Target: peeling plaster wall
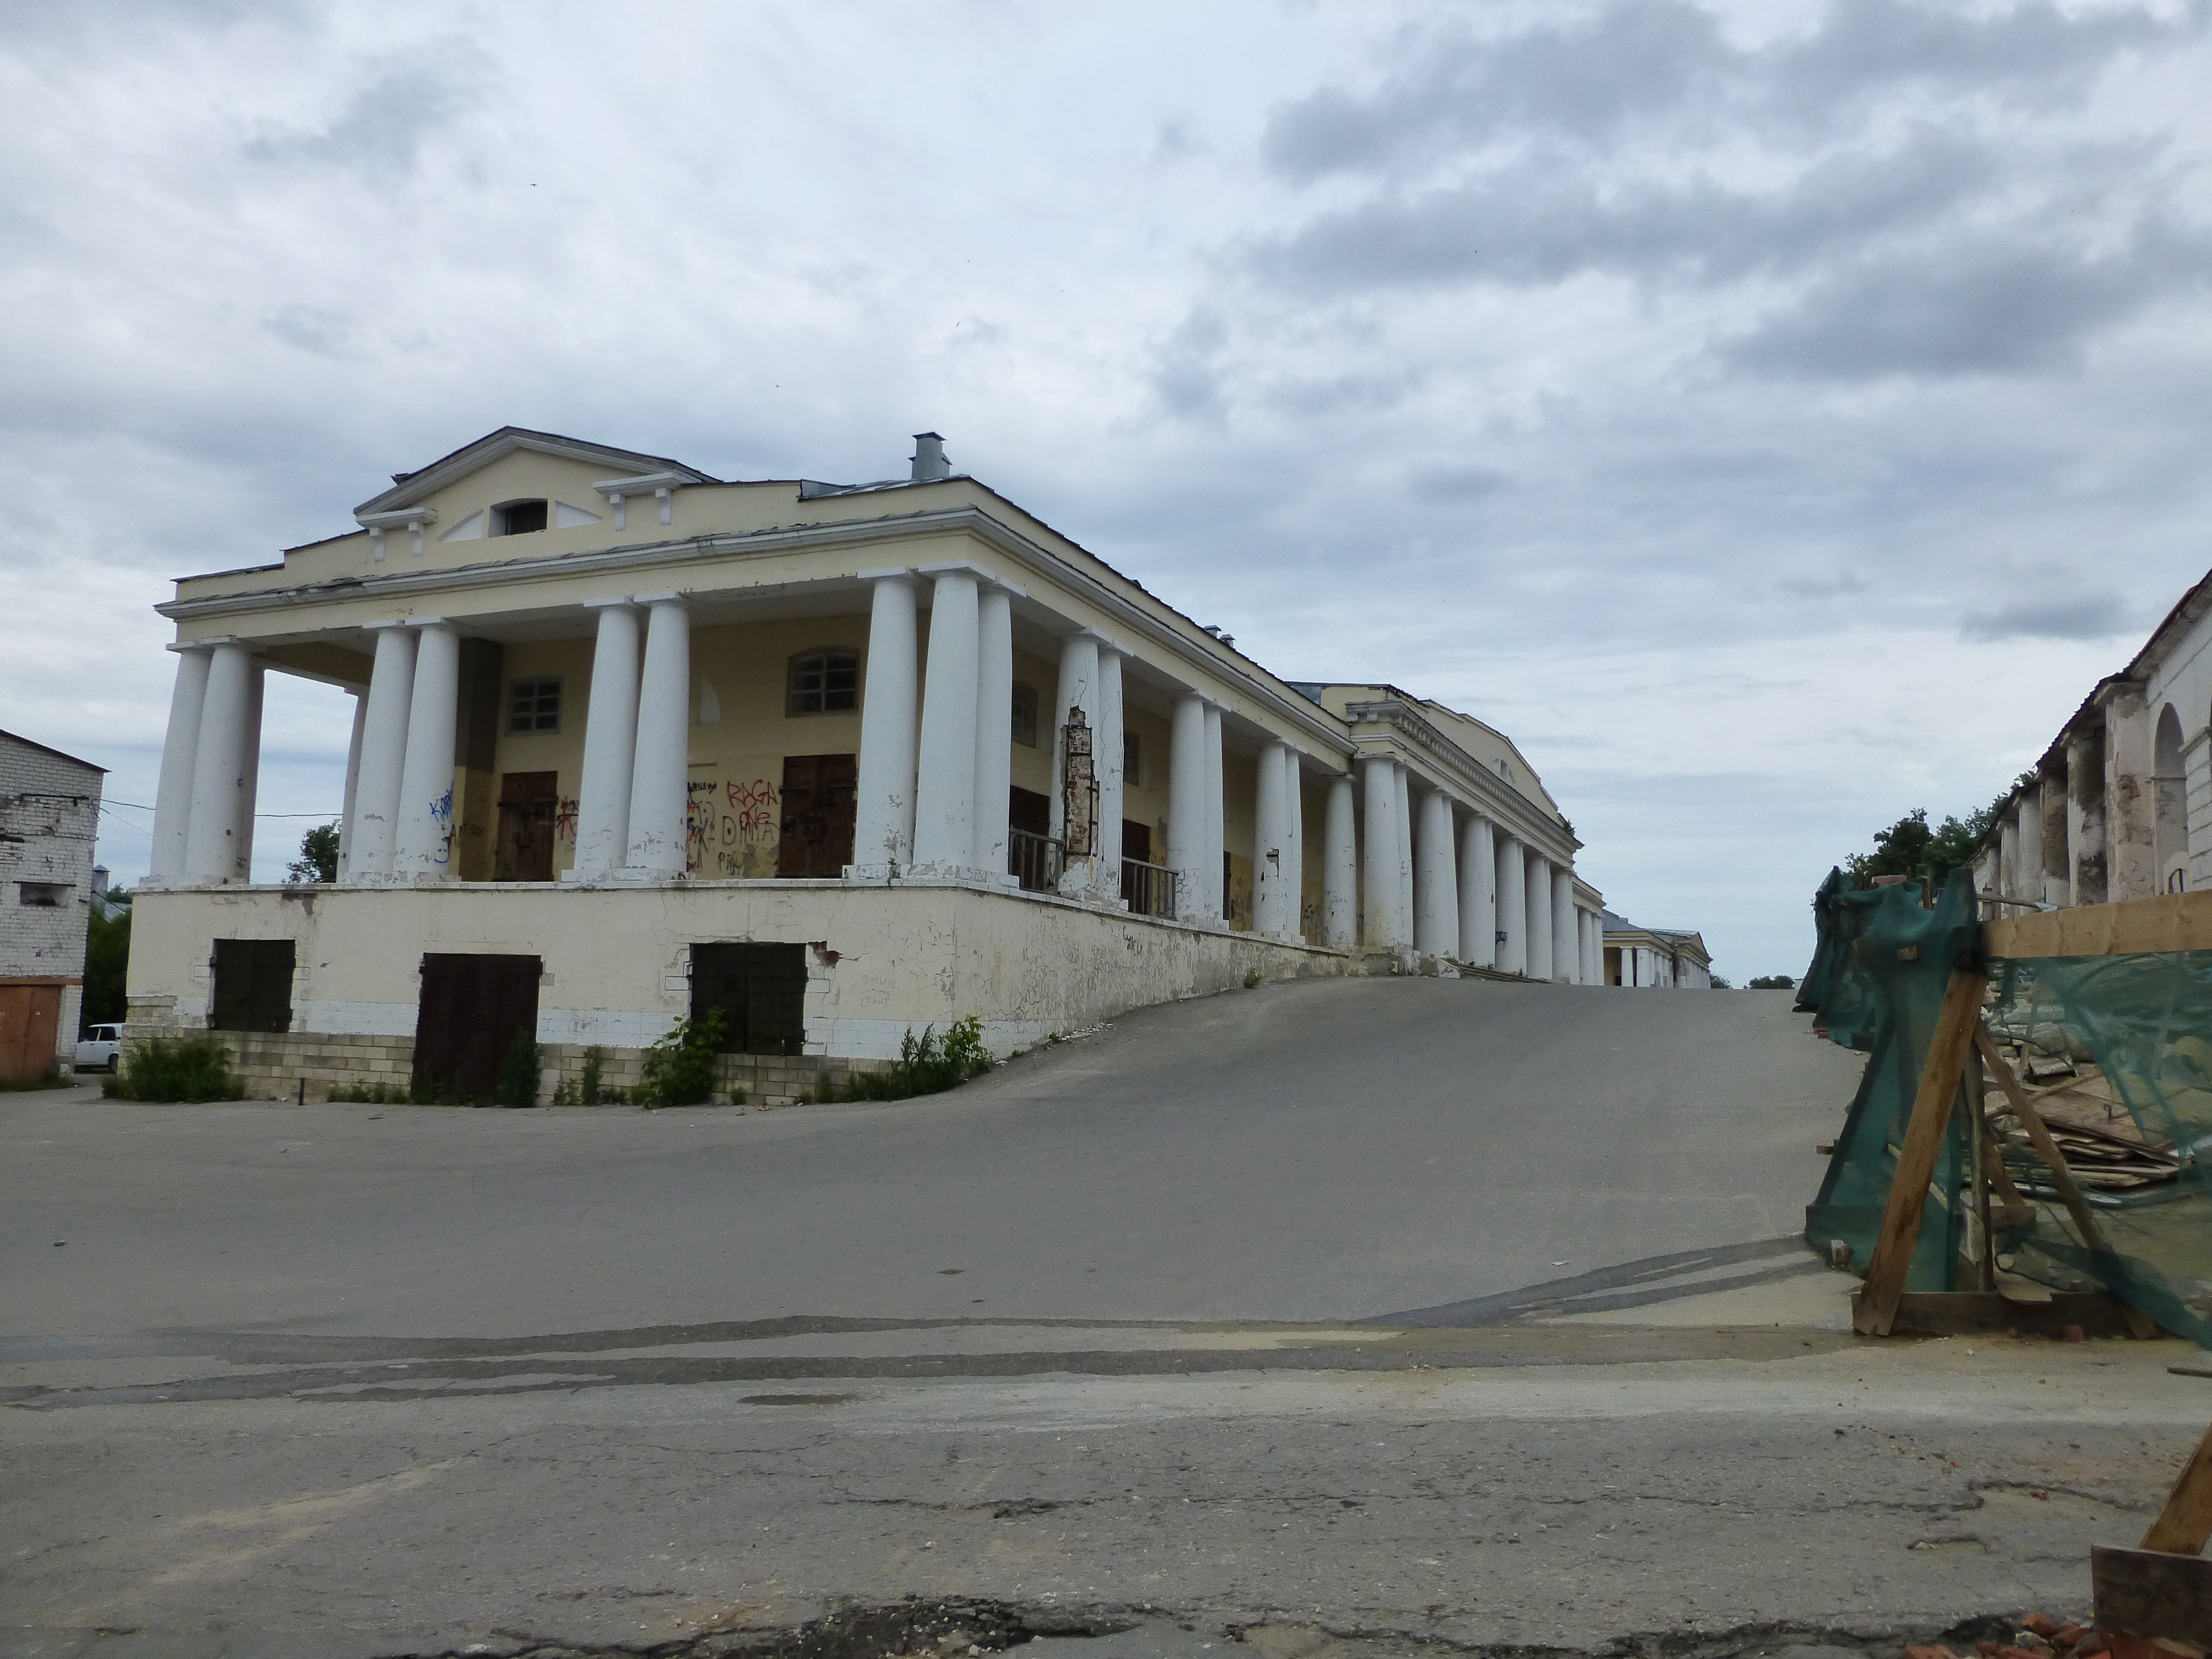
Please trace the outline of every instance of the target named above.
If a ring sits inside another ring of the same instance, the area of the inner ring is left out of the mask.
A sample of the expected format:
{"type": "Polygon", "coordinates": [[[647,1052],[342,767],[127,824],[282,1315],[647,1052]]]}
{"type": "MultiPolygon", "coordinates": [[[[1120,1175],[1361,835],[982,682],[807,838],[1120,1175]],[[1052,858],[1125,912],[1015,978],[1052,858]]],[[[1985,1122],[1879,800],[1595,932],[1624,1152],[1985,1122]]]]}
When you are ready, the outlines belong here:
{"type": "Polygon", "coordinates": [[[693,943],[740,939],[812,944],[805,1015],[809,1053],[849,1059],[893,1059],[906,1031],[977,1016],[994,1051],[1001,1054],[1144,1006],[1237,987],[1251,969],[1269,979],[1346,973],[1352,960],[1339,953],[1097,909],[1055,899],[947,884],[861,887],[840,881],[729,882],[658,887],[453,884],[434,889],[258,888],[142,892],[137,902],[129,993],[134,1026],[202,1025],[210,1000],[211,941],[221,937],[295,940],[294,1032],[413,1038],[422,955],[428,951],[532,954],[544,958],[538,1033],[540,1042],[635,1048],[653,1042],[688,1011],[688,950],[693,943]]]}

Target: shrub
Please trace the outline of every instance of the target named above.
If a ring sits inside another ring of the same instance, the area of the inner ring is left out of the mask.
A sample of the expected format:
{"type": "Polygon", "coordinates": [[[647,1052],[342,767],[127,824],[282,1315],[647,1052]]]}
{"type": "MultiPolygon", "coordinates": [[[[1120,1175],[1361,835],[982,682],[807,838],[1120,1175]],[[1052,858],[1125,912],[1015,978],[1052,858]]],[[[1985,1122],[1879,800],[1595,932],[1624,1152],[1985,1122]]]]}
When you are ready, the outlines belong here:
{"type": "Polygon", "coordinates": [[[243,1082],[231,1069],[231,1053],[222,1039],[210,1036],[170,1038],[151,1038],[135,1042],[126,1048],[116,1073],[103,1081],[103,1094],[110,1097],[155,1102],[196,1103],[242,1099],[243,1082]]]}
{"type": "Polygon", "coordinates": [[[635,1096],[639,1104],[649,1107],[672,1107],[705,1103],[712,1095],[720,1051],[726,1036],[726,1018],[722,1011],[714,1008],[702,1018],[680,1019],[664,1038],[647,1051],[642,1062],[642,1077],[635,1096]]]}
{"type": "Polygon", "coordinates": [[[532,1034],[526,1030],[518,1031],[502,1061],[495,1090],[495,1101],[499,1105],[514,1108],[535,1107],[539,1083],[539,1048],[532,1034]]]}
{"type": "MultiPolygon", "coordinates": [[[[848,1100],[896,1100],[949,1090],[992,1068],[994,1063],[983,1042],[981,1021],[971,1017],[956,1022],[940,1040],[930,1026],[917,1038],[909,1028],[902,1038],[901,1058],[883,1072],[855,1073],[842,1097],[848,1100]]],[[[825,1080],[817,1085],[817,1099],[839,1098],[825,1080]]]]}
{"type": "Polygon", "coordinates": [[[1261,981],[1262,975],[1257,967],[1247,968],[1243,978],[1243,988],[1249,990],[1256,988],[1261,981]]]}

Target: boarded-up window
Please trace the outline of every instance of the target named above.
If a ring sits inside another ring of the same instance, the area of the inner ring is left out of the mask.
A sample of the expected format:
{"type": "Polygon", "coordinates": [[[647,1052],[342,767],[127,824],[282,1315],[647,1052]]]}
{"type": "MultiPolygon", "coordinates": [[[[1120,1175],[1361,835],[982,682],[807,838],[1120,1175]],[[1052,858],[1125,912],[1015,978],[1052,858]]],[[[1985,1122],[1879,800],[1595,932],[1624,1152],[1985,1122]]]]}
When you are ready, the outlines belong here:
{"type": "Polygon", "coordinates": [[[803,1052],[805,1041],[804,999],[806,980],[804,945],[769,943],[696,944],[691,948],[690,1014],[696,1020],[719,1008],[727,1022],[723,1052],[793,1055],[803,1052]]]}
{"type": "Polygon", "coordinates": [[[556,772],[507,773],[502,775],[494,880],[514,882],[552,881],[556,814],[557,808],[557,775],[556,772]]]}
{"type": "Polygon", "coordinates": [[[427,953],[422,957],[420,996],[413,1064],[415,1082],[423,1090],[476,1100],[490,1100],[496,1090],[501,1066],[519,1035],[535,1036],[541,961],[537,956],[427,953]]]}
{"type": "Polygon", "coordinates": [[[781,878],[836,878],[853,861],[857,793],[856,756],[845,754],[787,757],[783,763],[777,875],[781,878]]]}
{"type": "Polygon", "coordinates": [[[290,939],[216,939],[212,949],[213,986],[209,1018],[210,1029],[256,1032],[283,1032],[290,1029],[295,946],[290,939]]]}

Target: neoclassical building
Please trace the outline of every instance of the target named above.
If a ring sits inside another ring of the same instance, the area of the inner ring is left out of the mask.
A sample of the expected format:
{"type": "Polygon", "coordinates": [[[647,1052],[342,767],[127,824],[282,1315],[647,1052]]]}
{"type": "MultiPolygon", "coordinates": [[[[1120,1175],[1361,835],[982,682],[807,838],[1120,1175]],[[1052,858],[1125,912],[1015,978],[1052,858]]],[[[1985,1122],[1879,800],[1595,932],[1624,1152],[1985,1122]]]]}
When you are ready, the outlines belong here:
{"type": "Polygon", "coordinates": [[[864,485],[718,480],[672,460],[510,427],[409,474],[356,509],[355,528],[261,566],[184,579],[169,605],[178,668],[159,787],[154,864],[137,908],[130,993],[135,1025],[243,1030],[249,1068],[275,1082],[412,1066],[479,1082],[520,1032],[563,1060],[588,1044],[633,1054],[689,1012],[723,1009],[740,1078],[771,1096],[821,1066],[894,1055],[907,1031],[973,1015],[1000,1052],[1143,1005],[1262,977],[1361,971],[1472,971],[1600,983],[1602,897],[1574,874],[1574,832],[1514,745],[1488,726],[1388,685],[1286,682],[947,461],[935,434],[920,434],[908,477],[864,485]],[[356,696],[336,885],[255,886],[250,876],[262,682],[273,671],[339,684],[356,696]]]}
{"type": "Polygon", "coordinates": [[[2004,803],[1976,857],[1976,881],[1989,920],[2028,907],[2060,908],[2116,902],[2212,885],[2212,573],[2182,598],[2123,670],[2100,681],[2004,803]]]}

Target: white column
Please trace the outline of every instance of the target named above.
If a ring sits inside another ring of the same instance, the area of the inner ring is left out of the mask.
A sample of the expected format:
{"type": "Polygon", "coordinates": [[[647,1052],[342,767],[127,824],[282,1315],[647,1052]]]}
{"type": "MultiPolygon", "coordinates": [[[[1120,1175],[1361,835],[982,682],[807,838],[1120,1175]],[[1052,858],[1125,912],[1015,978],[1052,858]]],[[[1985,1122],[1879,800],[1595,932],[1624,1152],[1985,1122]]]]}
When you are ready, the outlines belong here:
{"type": "Polygon", "coordinates": [[[1201,820],[1207,840],[1206,870],[1208,896],[1207,918],[1218,924],[1225,924],[1226,893],[1224,865],[1225,805],[1223,776],[1221,708],[1210,702],[1206,705],[1206,732],[1204,750],[1206,802],[1201,820]]]}
{"type": "Polygon", "coordinates": [[[1553,976],[1551,869],[1549,860],[1532,848],[1524,852],[1527,951],[1527,975],[1532,979],[1547,982],[1553,976]]]}
{"type": "Polygon", "coordinates": [[[416,649],[415,630],[402,623],[375,624],[375,653],[363,732],[362,758],[350,843],[349,873],[353,878],[388,876],[392,872],[416,649]]]}
{"type": "Polygon", "coordinates": [[[639,596],[637,602],[647,607],[647,635],[640,686],[636,741],[628,820],[627,868],[665,878],[684,874],[687,866],[688,769],[690,680],[688,613],[681,599],[672,593],[639,596]]]}
{"type": "Polygon", "coordinates": [[[361,763],[367,711],[368,698],[365,690],[354,692],[356,706],[352,720],[344,782],[337,869],[340,881],[349,875],[351,829],[356,818],[361,763]]]}
{"type": "Polygon", "coordinates": [[[2008,814],[2000,821],[1998,839],[1999,853],[1997,877],[1993,891],[1997,896],[2016,896],[2020,884],[2018,878],[2018,821],[2016,816],[2008,814]]]}
{"type": "Polygon", "coordinates": [[[981,593],[978,609],[978,659],[975,757],[974,866],[998,878],[1009,872],[1012,670],[1010,594],[994,586],[981,593]]]}
{"type": "Polygon", "coordinates": [[[1460,958],[1473,966],[1488,968],[1496,965],[1497,877],[1492,825],[1488,819],[1472,814],[1460,829],[1460,958]]]}
{"type": "Polygon", "coordinates": [[[1555,866],[1553,872],[1553,978],[1570,983],[1581,982],[1578,941],[1575,931],[1576,908],[1573,902],[1571,867],[1555,866]]]}
{"type": "Polygon", "coordinates": [[[1413,836],[1413,813],[1408,769],[1401,763],[1394,765],[1395,825],[1397,836],[1397,910],[1394,941],[1402,948],[1412,945],[1414,935],[1413,836]]]}
{"type": "Polygon", "coordinates": [[[1586,938],[1584,980],[1586,983],[1602,986],[1604,981],[1601,913],[1595,909],[1587,909],[1583,914],[1586,938]]]}
{"type": "Polygon", "coordinates": [[[911,863],[915,776],[917,683],[915,588],[909,572],[896,570],[866,573],[873,586],[857,773],[854,855],[856,871],[880,870],[911,863]]]}
{"type": "Polygon", "coordinates": [[[2036,902],[2043,899],[2044,823],[2039,786],[2032,786],[2020,793],[2017,817],[2017,865],[2015,872],[2015,896],[2036,902]]]}
{"type": "Polygon", "coordinates": [[[589,602],[598,616],[585,728],[578,802],[576,854],[573,874],[579,878],[598,878],[622,866],[628,852],[629,799],[633,783],[641,659],[638,612],[625,600],[589,602]]]}
{"type": "Polygon", "coordinates": [[[1094,767],[1098,789],[1095,862],[1097,895],[1109,902],[1119,902],[1121,892],[1122,829],[1125,794],[1122,653],[1109,645],[1099,645],[1094,767]]]}
{"type": "Polygon", "coordinates": [[[1497,931],[1505,936],[1498,947],[1495,966],[1501,971],[1524,975],[1528,970],[1526,848],[1518,839],[1501,830],[1496,832],[1497,872],[1496,881],[1497,931]]]}
{"type": "Polygon", "coordinates": [[[1303,906],[1303,776],[1299,751],[1285,745],[1283,762],[1285,810],[1284,851],[1282,863],[1286,938],[1301,941],[1304,936],[1303,906]]]}
{"type": "Polygon", "coordinates": [[[1325,805],[1321,915],[1322,944],[1331,949],[1349,951],[1357,945],[1358,860],[1355,833],[1353,783],[1348,773],[1331,778],[1325,805]]]}
{"type": "Polygon", "coordinates": [[[451,628],[434,617],[416,622],[417,641],[392,869],[394,875],[405,878],[449,874],[454,793],[454,769],[459,686],[459,638],[451,628]]]}
{"type": "Polygon", "coordinates": [[[1364,830],[1361,852],[1362,945],[1371,950],[1389,950],[1397,947],[1398,851],[1396,767],[1387,757],[1369,757],[1361,761],[1364,830]]]}
{"type": "Polygon", "coordinates": [[[1166,862],[1176,875],[1176,915],[1181,921],[1198,921],[1206,915],[1206,885],[1203,876],[1207,839],[1202,823],[1206,775],[1205,750],[1207,731],[1204,699],[1194,691],[1178,697],[1172,717],[1170,767],[1166,862]]]}
{"type": "Polygon", "coordinates": [[[1273,740],[1261,744],[1255,769],[1255,836],[1253,920],[1255,931],[1263,936],[1279,939],[1291,931],[1285,914],[1284,872],[1287,841],[1284,762],[1290,757],[1286,744],[1273,740]]]}
{"type": "Polygon", "coordinates": [[[266,670],[257,664],[249,670],[247,711],[242,741],[242,768],[243,787],[239,808],[240,832],[234,842],[232,879],[238,884],[250,884],[252,878],[252,864],[257,817],[259,750],[262,730],[266,670]]]}
{"type": "Polygon", "coordinates": [[[1419,832],[1415,842],[1417,890],[1415,946],[1425,954],[1441,957],[1455,956],[1461,945],[1460,908],[1451,799],[1440,789],[1431,789],[1422,796],[1418,812],[1419,832]]]}
{"type": "Polygon", "coordinates": [[[921,724],[915,801],[914,864],[948,874],[967,865],[973,855],[980,619],[978,585],[972,572],[955,569],[935,574],[921,724]]]}
{"type": "Polygon", "coordinates": [[[158,882],[179,880],[185,875],[194,782],[195,760],[210,672],[210,651],[204,647],[176,647],[176,672],[157,787],[153,842],[149,871],[149,879],[158,882]]]}
{"type": "Polygon", "coordinates": [[[234,882],[238,847],[246,834],[246,811],[249,791],[247,724],[252,711],[253,669],[249,651],[243,646],[225,643],[213,648],[204,697],[199,735],[196,744],[185,874],[194,884],[234,882]]]}

